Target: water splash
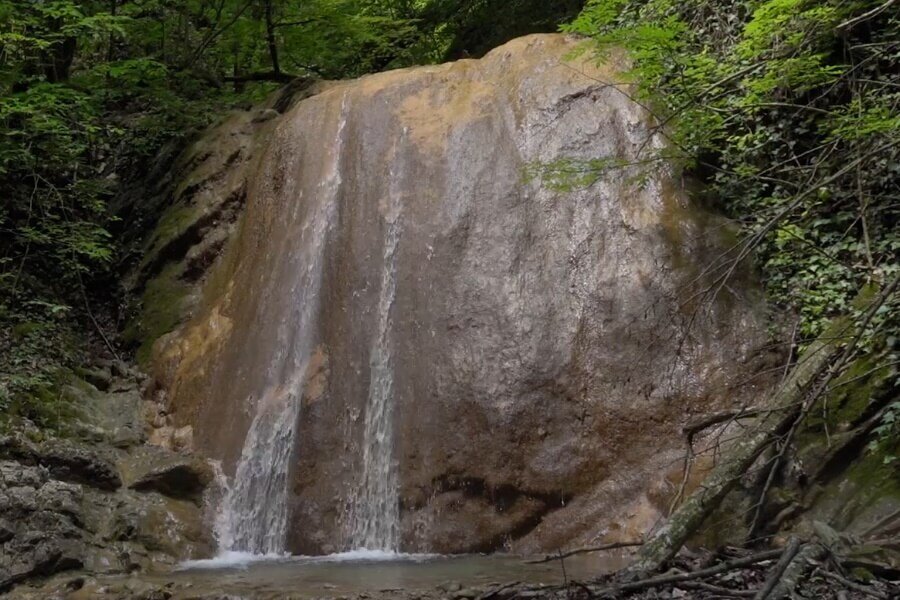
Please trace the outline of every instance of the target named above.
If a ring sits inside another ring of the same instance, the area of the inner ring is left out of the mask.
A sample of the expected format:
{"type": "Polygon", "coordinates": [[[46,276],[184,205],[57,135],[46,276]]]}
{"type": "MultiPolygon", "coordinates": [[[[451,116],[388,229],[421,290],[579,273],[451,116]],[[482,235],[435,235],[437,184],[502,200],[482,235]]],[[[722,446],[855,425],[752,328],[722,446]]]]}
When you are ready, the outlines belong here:
{"type": "Polygon", "coordinates": [[[294,446],[294,435],[299,414],[301,386],[293,382],[273,396],[260,401],[261,405],[252,423],[244,444],[233,482],[226,494],[221,516],[219,536],[223,548],[227,551],[249,552],[257,554],[278,554],[284,552],[288,521],[288,469],[294,446]]]}
{"type": "MultiPolygon", "coordinates": [[[[364,427],[362,485],[356,499],[352,540],[353,548],[396,552],[399,547],[398,475],[393,455],[394,445],[393,418],[393,376],[390,332],[392,328],[391,310],[396,292],[396,253],[401,234],[399,193],[392,189],[385,217],[387,227],[384,248],[382,278],[378,304],[378,323],[370,354],[370,381],[364,427]]],[[[398,180],[392,172],[391,182],[398,180]]]]}

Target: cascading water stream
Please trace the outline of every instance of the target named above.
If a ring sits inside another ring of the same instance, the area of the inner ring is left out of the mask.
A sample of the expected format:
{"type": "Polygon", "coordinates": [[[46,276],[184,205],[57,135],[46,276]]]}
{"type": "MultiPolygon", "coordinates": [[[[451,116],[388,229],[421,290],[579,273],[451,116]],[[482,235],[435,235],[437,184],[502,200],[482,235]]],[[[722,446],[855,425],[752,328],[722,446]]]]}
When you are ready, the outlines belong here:
{"type": "Polygon", "coordinates": [[[290,311],[289,321],[282,324],[284,336],[290,348],[278,348],[269,371],[272,384],[256,402],[256,412],[245,439],[233,480],[226,486],[215,525],[220,553],[239,552],[255,554],[283,554],[286,550],[286,540],[289,522],[289,468],[294,451],[307,365],[314,348],[320,302],[320,292],[326,243],[338,213],[338,193],[341,183],[339,164],[342,150],[343,130],[346,123],[346,102],[343,102],[329,172],[320,184],[315,198],[309,199],[316,204],[308,215],[297,240],[298,251],[292,262],[299,266],[299,275],[292,287],[295,310],[290,311]]]}
{"type": "Polygon", "coordinates": [[[398,179],[392,168],[390,196],[385,216],[386,226],[381,284],[377,309],[378,317],[376,332],[370,352],[370,380],[364,425],[363,448],[362,483],[357,495],[353,518],[352,544],[354,548],[395,552],[399,550],[399,532],[398,477],[393,455],[394,447],[393,415],[394,401],[392,356],[390,333],[392,329],[391,311],[396,293],[396,253],[401,234],[400,195],[393,187],[398,179]]]}

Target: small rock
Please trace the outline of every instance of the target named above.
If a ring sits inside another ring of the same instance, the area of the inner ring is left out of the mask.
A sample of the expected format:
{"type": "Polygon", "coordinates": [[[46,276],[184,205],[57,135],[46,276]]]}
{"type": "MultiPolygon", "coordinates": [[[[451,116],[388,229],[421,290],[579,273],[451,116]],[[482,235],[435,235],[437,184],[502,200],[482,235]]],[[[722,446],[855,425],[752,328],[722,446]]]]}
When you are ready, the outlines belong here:
{"type": "Polygon", "coordinates": [[[260,123],[268,121],[278,117],[280,115],[276,110],[267,108],[260,111],[252,118],[252,123],[260,123]]]}
{"type": "Polygon", "coordinates": [[[439,585],[437,589],[444,592],[456,592],[461,591],[462,587],[460,583],[453,581],[448,581],[450,582],[445,582],[439,585]]]}
{"type": "Polygon", "coordinates": [[[4,519],[0,519],[0,544],[4,543],[10,540],[15,535],[15,531],[10,523],[4,519]]]}
{"type": "Polygon", "coordinates": [[[81,368],[77,370],[77,374],[85,381],[101,391],[107,391],[110,386],[112,378],[112,374],[108,368],[104,367],[96,368],[81,368]]]}
{"type": "Polygon", "coordinates": [[[85,577],[76,577],[67,582],[65,588],[66,586],[67,591],[76,591],[84,587],[85,581],[85,577]]]}

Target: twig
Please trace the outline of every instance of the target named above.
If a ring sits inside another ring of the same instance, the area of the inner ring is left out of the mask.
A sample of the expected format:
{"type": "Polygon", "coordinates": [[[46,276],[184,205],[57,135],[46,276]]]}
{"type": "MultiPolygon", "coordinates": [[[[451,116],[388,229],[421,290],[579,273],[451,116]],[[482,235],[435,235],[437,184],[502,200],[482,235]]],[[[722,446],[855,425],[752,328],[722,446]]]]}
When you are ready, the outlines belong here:
{"type": "Polygon", "coordinates": [[[621,542],[613,543],[597,546],[577,548],[566,552],[553,555],[547,555],[543,558],[524,561],[527,564],[539,564],[561,559],[580,554],[590,553],[621,548],[641,546],[644,541],[633,541],[629,542],[621,542]]]}
{"type": "Polygon", "coordinates": [[[887,0],[885,3],[866,12],[856,17],[846,20],[837,26],[837,31],[842,32],[850,29],[858,24],[873,18],[886,10],[896,2],[896,0],[887,0]]]}
{"type": "Polygon", "coordinates": [[[113,345],[103,331],[93,314],[91,310],[80,271],[76,267],[75,271],[77,276],[82,297],[84,302],[86,313],[105,344],[117,361],[121,361],[121,360],[113,345]]]}

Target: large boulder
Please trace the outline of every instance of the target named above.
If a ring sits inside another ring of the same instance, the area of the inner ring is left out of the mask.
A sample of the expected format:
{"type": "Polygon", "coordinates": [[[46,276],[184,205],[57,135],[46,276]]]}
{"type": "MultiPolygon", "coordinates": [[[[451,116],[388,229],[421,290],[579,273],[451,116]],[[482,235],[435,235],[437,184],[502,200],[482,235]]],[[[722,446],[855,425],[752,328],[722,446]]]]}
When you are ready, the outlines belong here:
{"type": "Polygon", "coordinates": [[[659,520],[674,492],[671,473],[683,452],[682,426],[693,418],[747,401],[766,386],[765,377],[755,377],[755,351],[765,339],[759,288],[740,266],[723,285],[721,263],[732,243],[730,225],[689,198],[682,177],[658,155],[666,149],[652,118],[620,80],[625,60],[614,57],[605,66],[571,56],[579,41],[553,34],[516,39],[480,60],[386,72],[322,89],[266,123],[266,137],[244,148],[243,161],[228,172],[229,188],[244,189],[243,218],[199,293],[189,322],[155,343],[153,369],[175,426],[193,426],[194,444],[233,474],[242,460],[253,477],[266,475],[270,439],[294,451],[285,463],[290,483],[288,550],[309,553],[339,550],[358,540],[361,500],[373,487],[394,494],[380,507],[399,511],[401,548],[449,552],[510,548],[528,552],[643,532],[659,520]],[[540,174],[573,175],[548,184],[540,174]],[[291,436],[271,428],[289,420],[291,436]]]}

